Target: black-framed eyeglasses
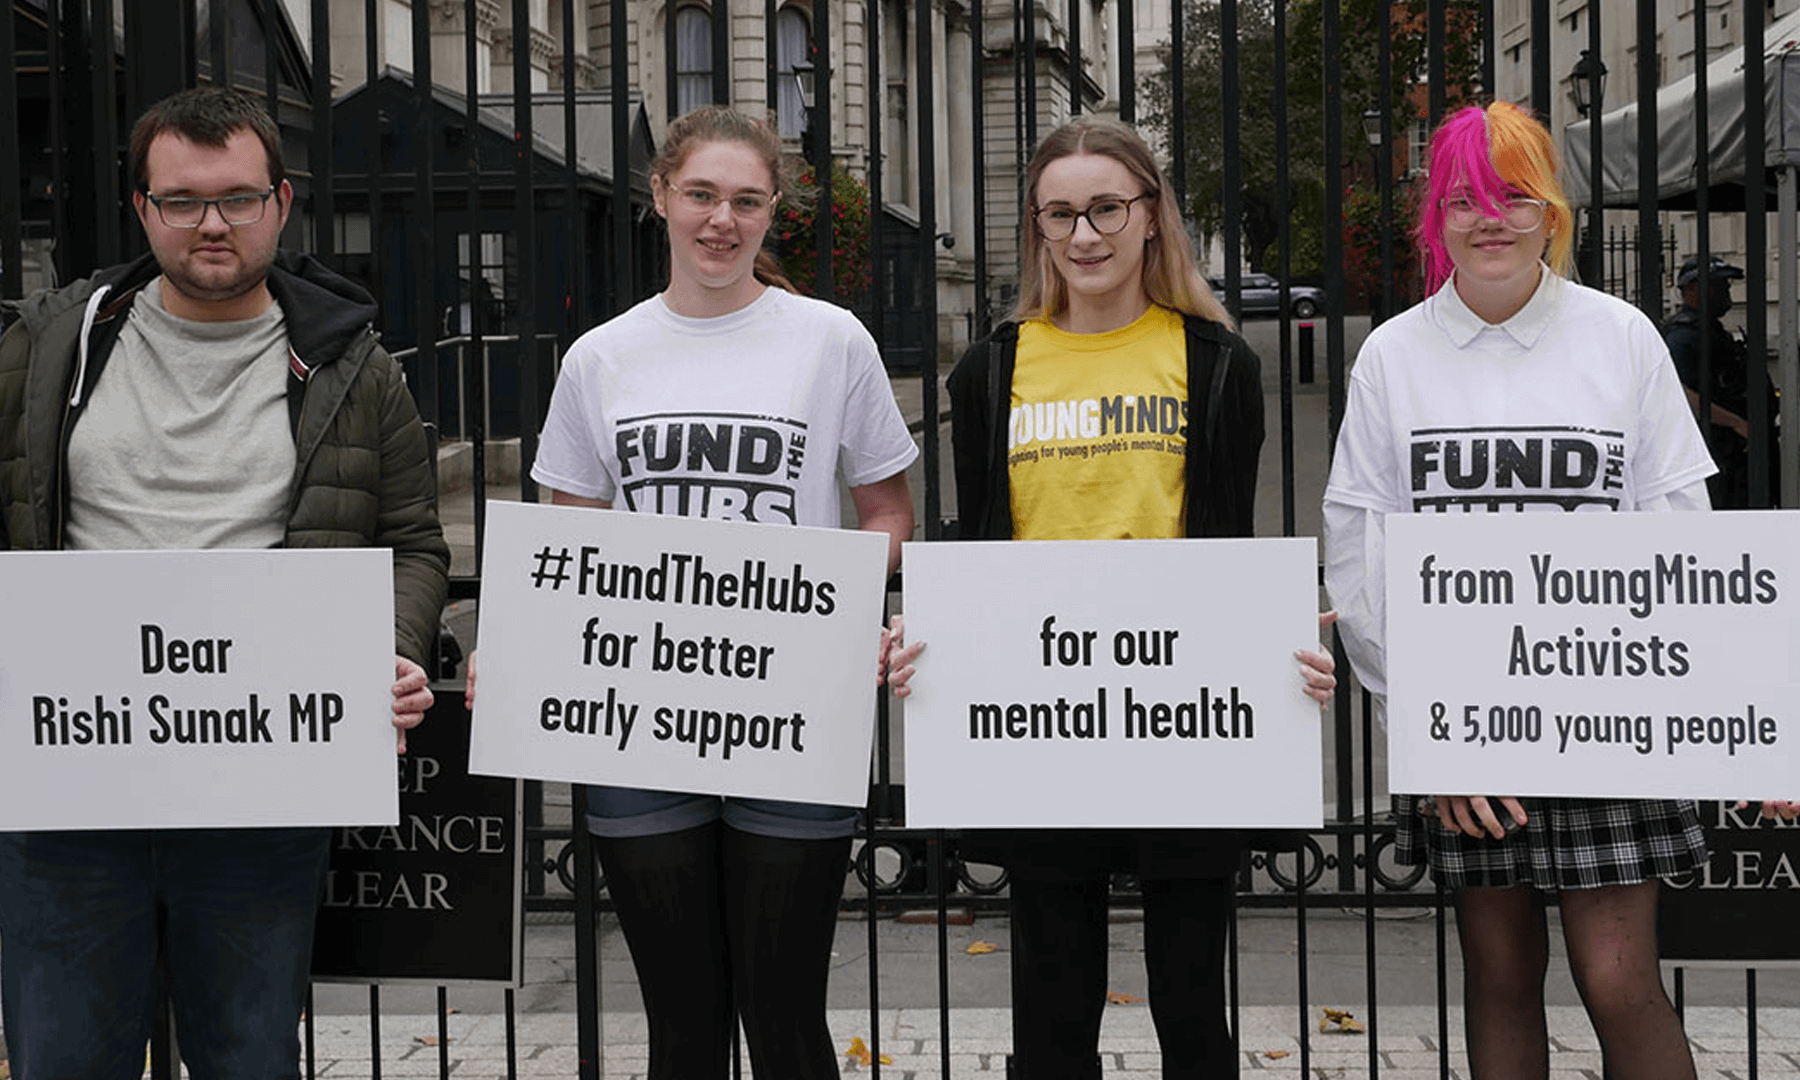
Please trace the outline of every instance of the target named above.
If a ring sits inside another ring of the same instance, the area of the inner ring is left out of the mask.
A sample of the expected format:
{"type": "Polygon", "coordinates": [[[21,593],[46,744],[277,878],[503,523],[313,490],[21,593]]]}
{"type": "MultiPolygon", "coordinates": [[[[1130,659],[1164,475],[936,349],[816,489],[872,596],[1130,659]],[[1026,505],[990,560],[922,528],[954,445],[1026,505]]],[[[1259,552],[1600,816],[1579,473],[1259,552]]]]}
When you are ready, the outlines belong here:
{"type": "Polygon", "coordinates": [[[277,188],[274,184],[262,192],[238,193],[210,199],[184,196],[161,197],[145,192],[146,199],[154,205],[163,224],[169,228],[186,229],[199,228],[209,207],[217,209],[222,220],[229,226],[247,226],[261,221],[265,214],[267,201],[277,188]]]}
{"type": "Polygon", "coordinates": [[[1158,192],[1150,191],[1125,199],[1107,198],[1090,203],[1087,208],[1079,211],[1067,205],[1054,205],[1034,208],[1033,214],[1040,236],[1047,241],[1060,241],[1072,235],[1079,221],[1085,219],[1097,234],[1110,235],[1123,231],[1129,224],[1132,204],[1140,200],[1155,197],[1158,192]]]}

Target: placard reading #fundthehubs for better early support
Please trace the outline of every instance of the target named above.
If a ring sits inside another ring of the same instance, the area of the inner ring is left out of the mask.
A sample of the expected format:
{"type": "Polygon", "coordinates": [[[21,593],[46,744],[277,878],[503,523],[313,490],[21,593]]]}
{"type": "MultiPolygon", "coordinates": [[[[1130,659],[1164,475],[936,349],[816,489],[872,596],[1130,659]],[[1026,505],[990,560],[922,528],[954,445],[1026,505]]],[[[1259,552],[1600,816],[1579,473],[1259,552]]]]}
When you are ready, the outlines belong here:
{"type": "Polygon", "coordinates": [[[911,827],[1317,827],[1322,813],[1320,710],[1305,694],[1295,650],[1317,646],[1316,547],[1311,539],[939,543],[906,545],[905,606],[908,638],[925,644],[906,709],[907,824],[911,827]]]}
{"type": "Polygon", "coordinates": [[[1391,515],[1387,520],[1387,637],[1390,786],[1393,791],[1589,797],[1792,798],[1800,778],[1800,513],[1759,511],[1727,513],[1391,515]]]}
{"type": "Polygon", "coordinates": [[[849,805],[866,802],[877,661],[888,539],[886,534],[712,521],[588,509],[493,502],[488,505],[479,642],[479,673],[469,766],[474,773],[849,805]]]}
{"type": "Polygon", "coordinates": [[[14,617],[0,619],[0,830],[391,824],[398,818],[391,688],[395,675],[391,552],[347,549],[171,552],[17,552],[0,554],[0,592],[14,617]]]}

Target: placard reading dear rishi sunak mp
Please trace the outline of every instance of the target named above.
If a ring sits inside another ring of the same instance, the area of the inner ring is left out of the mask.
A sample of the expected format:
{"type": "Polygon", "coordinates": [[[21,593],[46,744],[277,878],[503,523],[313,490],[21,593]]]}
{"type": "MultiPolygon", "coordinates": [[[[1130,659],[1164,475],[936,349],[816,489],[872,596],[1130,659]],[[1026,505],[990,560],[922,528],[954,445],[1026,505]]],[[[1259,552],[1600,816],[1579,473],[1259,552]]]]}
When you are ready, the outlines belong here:
{"type": "Polygon", "coordinates": [[[885,533],[753,524],[493,501],[488,506],[470,769],[482,774],[851,805],[866,801],[888,539],[885,533]]]}
{"type": "Polygon", "coordinates": [[[1317,827],[1322,813],[1320,710],[1305,694],[1295,650],[1318,647],[1316,549],[1312,539],[908,543],[904,555],[906,636],[925,645],[906,705],[905,752],[909,827],[1317,827]]]}
{"type": "Polygon", "coordinates": [[[0,619],[0,830],[393,824],[398,808],[391,688],[395,677],[391,552],[383,549],[109,552],[11,552],[0,554],[0,589],[12,617],[0,619]]]}
{"type": "Polygon", "coordinates": [[[1793,798],[1800,778],[1800,513],[1758,512],[1393,515],[1386,520],[1389,788],[1402,792],[1594,797],[1730,799],[1793,798]]]}

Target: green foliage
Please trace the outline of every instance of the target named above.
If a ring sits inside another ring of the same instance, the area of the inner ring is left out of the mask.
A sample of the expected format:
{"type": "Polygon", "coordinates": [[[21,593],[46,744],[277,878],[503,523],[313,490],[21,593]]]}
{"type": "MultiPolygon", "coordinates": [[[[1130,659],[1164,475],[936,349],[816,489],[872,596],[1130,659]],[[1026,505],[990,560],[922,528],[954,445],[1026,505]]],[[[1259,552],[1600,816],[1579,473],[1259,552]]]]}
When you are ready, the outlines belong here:
{"type": "MultiPolygon", "coordinates": [[[[851,307],[865,298],[872,282],[871,245],[871,209],[868,189],[838,161],[832,163],[832,275],[836,302],[851,307]]],[[[799,191],[778,201],[773,227],[775,251],[785,274],[803,293],[816,294],[818,181],[814,169],[808,164],[799,175],[799,191]]]]}
{"type": "MultiPolygon", "coordinates": [[[[1323,272],[1323,215],[1327,178],[1323,141],[1328,108],[1338,111],[1343,172],[1369,176],[1369,157],[1361,126],[1361,113],[1386,101],[1397,143],[1421,111],[1427,67],[1427,0],[1391,0],[1391,83],[1380,87],[1378,0],[1340,0],[1337,54],[1342,79],[1329,93],[1324,80],[1324,0],[1292,0],[1286,4],[1286,89],[1275,86],[1275,0],[1239,0],[1236,38],[1242,243],[1246,262],[1254,270],[1275,270],[1277,231],[1282,216],[1289,218],[1291,265],[1296,276],[1323,272]],[[1277,182],[1276,93],[1285,101],[1289,180],[1285,192],[1277,182]]],[[[1173,115],[1185,123],[1189,215],[1208,239],[1223,231],[1224,139],[1219,116],[1224,87],[1220,4],[1213,0],[1187,6],[1184,102],[1173,109],[1167,68],[1147,80],[1143,126],[1166,137],[1173,115]]],[[[1448,102],[1452,107],[1472,97],[1480,79],[1480,0],[1448,0],[1444,56],[1448,102]]]]}

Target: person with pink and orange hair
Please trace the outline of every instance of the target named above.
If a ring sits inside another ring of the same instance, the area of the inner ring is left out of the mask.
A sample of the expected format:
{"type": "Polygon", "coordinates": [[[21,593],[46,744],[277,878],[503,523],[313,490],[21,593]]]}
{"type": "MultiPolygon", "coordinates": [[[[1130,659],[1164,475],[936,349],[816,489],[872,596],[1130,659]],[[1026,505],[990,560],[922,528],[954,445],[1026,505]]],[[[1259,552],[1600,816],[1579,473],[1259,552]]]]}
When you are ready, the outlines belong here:
{"type": "MultiPolygon", "coordinates": [[[[1327,581],[1353,667],[1379,703],[1385,701],[1385,517],[1396,513],[1708,511],[1706,479],[1714,470],[1658,330],[1636,307],[1569,280],[1573,217],[1556,179],[1557,155],[1549,133],[1522,108],[1498,102],[1453,113],[1434,134],[1417,238],[1431,292],[1424,302],[1373,330],[1357,357],[1325,502],[1327,581]],[[1553,458],[1579,465],[1548,476],[1553,458]]],[[[1442,793],[1430,798],[1395,795],[1398,860],[1426,864],[1453,895],[1464,966],[1465,1025],[1471,1077],[1485,1080],[1547,1077],[1549,1061],[1543,989],[1549,954],[1546,897],[1557,892],[1571,971],[1601,1043],[1608,1075],[1644,1080],[1692,1080],[1695,1065],[1661,981],[1655,937],[1658,879],[1701,867],[1706,851],[1694,804],[1688,801],[1489,797],[1442,793]]]]}

